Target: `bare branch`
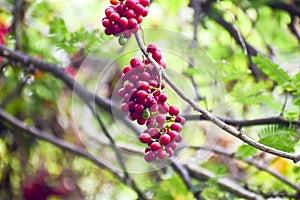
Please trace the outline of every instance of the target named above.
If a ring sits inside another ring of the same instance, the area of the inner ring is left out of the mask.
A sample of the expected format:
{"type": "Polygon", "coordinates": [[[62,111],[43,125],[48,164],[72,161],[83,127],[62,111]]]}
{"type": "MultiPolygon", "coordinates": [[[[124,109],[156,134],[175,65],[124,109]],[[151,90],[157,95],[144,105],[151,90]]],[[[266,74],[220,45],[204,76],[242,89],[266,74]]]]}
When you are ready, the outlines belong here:
{"type": "Polygon", "coordinates": [[[217,179],[217,176],[212,172],[206,169],[191,163],[185,165],[192,176],[198,179],[203,180],[216,179],[217,183],[223,188],[235,194],[240,197],[242,197],[246,199],[257,200],[261,200],[264,199],[260,196],[252,192],[247,190],[231,180],[227,178],[223,178],[217,179]]]}
{"type": "Polygon", "coordinates": [[[148,53],[145,46],[143,45],[142,41],[138,32],[135,35],[138,45],[145,56],[158,71],[160,70],[163,78],[176,93],[185,101],[196,111],[202,113],[203,117],[210,121],[216,125],[220,128],[229,133],[235,137],[256,148],[265,152],[285,158],[287,158],[292,160],[297,163],[300,159],[300,154],[293,154],[282,151],[262,144],[256,141],[249,137],[242,131],[240,131],[224,122],[205,109],[192,99],[187,96],[171,79],[166,73],[164,70],[148,53]]]}
{"type": "MultiPolygon", "coordinates": [[[[250,120],[238,120],[226,117],[217,117],[221,120],[230,125],[237,126],[248,126],[261,125],[278,124],[286,126],[290,126],[292,125],[300,127],[300,120],[294,121],[287,121],[280,117],[274,117],[262,118],[250,120]]],[[[194,121],[201,120],[208,120],[202,115],[184,115],[183,118],[184,116],[186,120],[194,121]]]]}

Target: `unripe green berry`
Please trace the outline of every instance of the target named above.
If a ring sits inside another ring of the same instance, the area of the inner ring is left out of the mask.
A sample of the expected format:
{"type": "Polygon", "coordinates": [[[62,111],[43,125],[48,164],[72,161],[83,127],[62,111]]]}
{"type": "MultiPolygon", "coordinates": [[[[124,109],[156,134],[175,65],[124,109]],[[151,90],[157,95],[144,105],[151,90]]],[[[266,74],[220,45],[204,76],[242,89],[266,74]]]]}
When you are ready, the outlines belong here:
{"type": "Polygon", "coordinates": [[[127,44],[128,39],[122,35],[120,36],[118,41],[121,46],[123,46],[127,44]]]}
{"type": "Polygon", "coordinates": [[[149,119],[150,118],[150,114],[149,109],[145,109],[142,113],[142,118],[145,119],[149,119]]]}

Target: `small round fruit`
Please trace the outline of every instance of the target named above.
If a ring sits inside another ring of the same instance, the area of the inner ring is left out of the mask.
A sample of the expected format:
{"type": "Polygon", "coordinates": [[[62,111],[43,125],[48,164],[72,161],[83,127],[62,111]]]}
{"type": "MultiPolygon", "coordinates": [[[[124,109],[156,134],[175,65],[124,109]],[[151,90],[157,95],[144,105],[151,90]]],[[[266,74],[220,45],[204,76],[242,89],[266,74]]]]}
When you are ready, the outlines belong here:
{"type": "Polygon", "coordinates": [[[150,118],[150,114],[149,109],[145,109],[142,113],[142,118],[145,119],[149,119],[150,118]]]}
{"type": "Polygon", "coordinates": [[[160,139],[160,143],[166,146],[167,145],[170,143],[171,139],[171,137],[167,134],[165,134],[161,136],[160,139]]]}
{"type": "Polygon", "coordinates": [[[148,150],[148,152],[144,154],[144,158],[146,162],[153,162],[157,157],[157,156],[156,152],[154,152],[150,150],[149,152],[148,150]]]}
{"type": "Polygon", "coordinates": [[[110,0],[110,3],[113,5],[117,5],[118,4],[118,0],[110,0]]]}
{"type": "Polygon", "coordinates": [[[125,46],[127,44],[128,40],[127,38],[122,35],[120,36],[118,41],[121,46],[125,46]]]}
{"type": "Polygon", "coordinates": [[[169,114],[172,116],[177,116],[179,113],[179,109],[175,106],[169,106],[169,114]]]}
{"type": "Polygon", "coordinates": [[[147,143],[146,144],[150,142],[151,142],[151,136],[147,133],[143,133],[139,136],[139,140],[143,143],[147,143]]]}
{"type": "Polygon", "coordinates": [[[163,93],[161,94],[160,94],[158,98],[159,102],[164,103],[167,99],[168,98],[167,94],[163,93]]]}
{"type": "Polygon", "coordinates": [[[158,142],[153,142],[150,147],[151,147],[152,152],[153,151],[156,151],[160,149],[161,149],[161,144],[158,142]]]}
{"type": "Polygon", "coordinates": [[[167,156],[167,154],[165,150],[162,149],[160,150],[159,151],[157,154],[158,154],[157,157],[162,160],[163,158],[164,160],[167,156]]]}

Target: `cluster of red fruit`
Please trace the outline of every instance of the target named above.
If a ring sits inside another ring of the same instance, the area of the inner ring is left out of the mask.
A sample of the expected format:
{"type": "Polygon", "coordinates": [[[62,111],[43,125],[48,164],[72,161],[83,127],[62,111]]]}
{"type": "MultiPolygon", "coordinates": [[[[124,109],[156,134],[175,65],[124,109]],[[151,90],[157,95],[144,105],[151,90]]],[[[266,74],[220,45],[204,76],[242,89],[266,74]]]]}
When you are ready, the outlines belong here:
{"type": "MultiPolygon", "coordinates": [[[[5,45],[6,43],[6,42],[5,38],[8,33],[11,29],[11,27],[7,27],[5,21],[1,16],[0,19],[0,43],[1,45],[5,45]]],[[[0,55],[0,63],[2,63],[2,59],[3,59],[0,55]]]]}
{"type": "MultiPolygon", "coordinates": [[[[147,128],[140,136],[139,138],[141,142],[147,144],[144,157],[147,162],[151,162],[157,159],[164,159],[173,155],[178,143],[182,140],[182,136],[179,134],[185,121],[183,117],[179,115],[179,109],[175,106],[170,105],[166,102],[168,98],[167,94],[163,92],[165,87],[162,77],[159,76],[154,66],[147,60],[141,61],[135,57],[130,60],[130,65],[124,67],[121,78],[123,86],[119,91],[119,96],[123,98],[121,109],[123,112],[127,113],[130,120],[134,121],[136,120],[138,124],[142,125],[146,124],[147,128]]],[[[146,51],[151,54],[154,60],[164,68],[166,68],[166,65],[162,58],[161,52],[153,44],[149,44],[146,51]]]]}
{"type": "Polygon", "coordinates": [[[108,7],[105,11],[105,16],[102,20],[102,24],[105,28],[105,34],[110,35],[120,36],[119,43],[123,39],[130,38],[132,34],[138,31],[138,25],[143,21],[143,17],[146,17],[148,13],[149,0],[110,0],[112,5],[108,7]]]}

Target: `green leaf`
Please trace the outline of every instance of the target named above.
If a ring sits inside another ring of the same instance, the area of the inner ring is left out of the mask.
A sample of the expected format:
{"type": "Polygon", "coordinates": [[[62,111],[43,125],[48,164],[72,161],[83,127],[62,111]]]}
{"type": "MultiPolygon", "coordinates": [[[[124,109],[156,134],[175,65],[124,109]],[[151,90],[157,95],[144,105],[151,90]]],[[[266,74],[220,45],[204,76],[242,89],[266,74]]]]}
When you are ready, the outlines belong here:
{"type": "Polygon", "coordinates": [[[297,142],[298,142],[299,138],[297,132],[293,128],[278,126],[280,125],[276,125],[272,126],[269,126],[260,130],[258,134],[259,138],[259,142],[265,145],[284,151],[289,152],[294,152],[294,147],[297,142]]]}
{"type": "Polygon", "coordinates": [[[258,56],[252,57],[253,62],[271,79],[277,83],[281,85],[291,80],[289,76],[284,70],[267,58],[261,55],[256,55],[258,56]]]}
{"type": "Polygon", "coordinates": [[[235,156],[236,154],[236,157],[243,159],[244,159],[253,155],[257,152],[257,149],[249,145],[245,144],[241,145],[237,150],[235,156]]]}

